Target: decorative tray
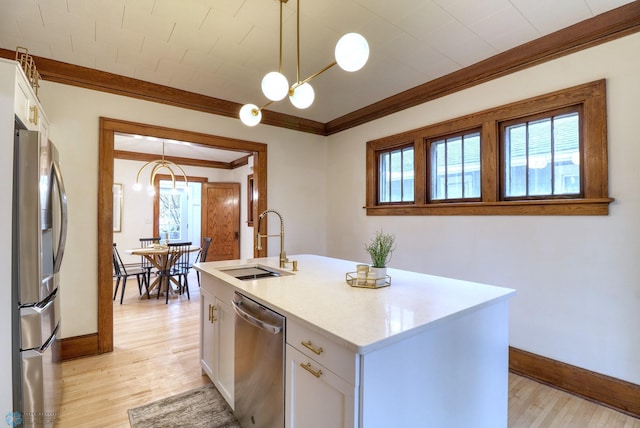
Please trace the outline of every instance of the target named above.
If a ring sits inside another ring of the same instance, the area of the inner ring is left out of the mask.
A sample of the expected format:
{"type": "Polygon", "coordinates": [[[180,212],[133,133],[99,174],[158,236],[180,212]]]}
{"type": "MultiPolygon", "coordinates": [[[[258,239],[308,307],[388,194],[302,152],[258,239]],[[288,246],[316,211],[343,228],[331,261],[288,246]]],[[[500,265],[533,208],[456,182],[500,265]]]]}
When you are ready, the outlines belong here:
{"type": "Polygon", "coordinates": [[[357,272],[347,272],[346,275],[346,281],[349,285],[353,287],[366,288],[371,288],[373,289],[386,287],[391,285],[391,278],[389,275],[385,275],[384,282],[380,281],[381,278],[377,280],[372,278],[364,279],[357,279],[357,272]]]}

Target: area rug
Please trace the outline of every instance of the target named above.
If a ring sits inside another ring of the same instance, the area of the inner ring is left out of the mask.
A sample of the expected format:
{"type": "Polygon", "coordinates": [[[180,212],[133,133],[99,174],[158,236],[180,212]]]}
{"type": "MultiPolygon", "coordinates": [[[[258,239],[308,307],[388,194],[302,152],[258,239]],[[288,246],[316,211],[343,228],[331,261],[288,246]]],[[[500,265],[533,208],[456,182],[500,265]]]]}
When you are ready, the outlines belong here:
{"type": "Polygon", "coordinates": [[[173,427],[208,428],[241,428],[228,405],[214,386],[210,384],[180,394],[156,401],[143,406],[128,410],[130,424],[132,428],[165,428],[173,427]]]}

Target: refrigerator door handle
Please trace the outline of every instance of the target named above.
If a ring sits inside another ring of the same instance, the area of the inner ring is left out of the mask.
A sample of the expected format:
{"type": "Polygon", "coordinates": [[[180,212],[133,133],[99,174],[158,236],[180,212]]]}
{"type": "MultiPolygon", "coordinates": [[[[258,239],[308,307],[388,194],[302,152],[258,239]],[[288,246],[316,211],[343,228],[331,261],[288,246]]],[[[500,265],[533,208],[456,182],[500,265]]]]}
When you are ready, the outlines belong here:
{"type": "Polygon", "coordinates": [[[57,251],[54,258],[54,272],[56,273],[60,271],[66,240],[67,232],[67,216],[68,212],[67,207],[67,198],[63,180],[59,165],[56,160],[52,164],[53,174],[58,187],[59,193],[58,191],[60,205],[61,217],[61,221],[58,246],[57,247],[57,251]]]}

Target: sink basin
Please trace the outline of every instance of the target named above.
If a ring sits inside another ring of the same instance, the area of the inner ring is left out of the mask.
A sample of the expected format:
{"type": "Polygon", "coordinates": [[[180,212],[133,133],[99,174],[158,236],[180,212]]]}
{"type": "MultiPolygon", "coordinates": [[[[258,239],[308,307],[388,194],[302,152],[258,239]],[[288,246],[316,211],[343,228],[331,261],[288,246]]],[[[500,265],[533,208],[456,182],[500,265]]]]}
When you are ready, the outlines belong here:
{"type": "Polygon", "coordinates": [[[253,266],[245,266],[222,270],[223,272],[236,278],[240,280],[251,280],[263,278],[274,277],[278,277],[284,275],[289,275],[288,271],[283,273],[260,266],[253,266]]]}

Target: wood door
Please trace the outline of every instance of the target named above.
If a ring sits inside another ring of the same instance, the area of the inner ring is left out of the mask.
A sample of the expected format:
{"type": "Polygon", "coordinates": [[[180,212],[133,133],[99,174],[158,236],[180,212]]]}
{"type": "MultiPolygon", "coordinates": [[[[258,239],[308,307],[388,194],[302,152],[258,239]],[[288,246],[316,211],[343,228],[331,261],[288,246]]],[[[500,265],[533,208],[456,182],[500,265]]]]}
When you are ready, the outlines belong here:
{"type": "Polygon", "coordinates": [[[212,261],[238,259],[240,255],[240,238],[239,234],[240,228],[240,183],[203,183],[202,198],[202,236],[212,238],[206,261],[212,261]]]}

